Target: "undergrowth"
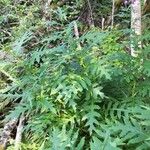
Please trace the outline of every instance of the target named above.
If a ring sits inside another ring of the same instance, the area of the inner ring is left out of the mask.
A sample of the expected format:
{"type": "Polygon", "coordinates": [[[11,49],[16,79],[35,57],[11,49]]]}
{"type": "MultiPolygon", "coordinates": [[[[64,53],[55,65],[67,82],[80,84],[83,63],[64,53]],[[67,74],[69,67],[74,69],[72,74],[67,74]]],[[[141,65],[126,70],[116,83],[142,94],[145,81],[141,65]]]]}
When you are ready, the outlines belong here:
{"type": "MultiPolygon", "coordinates": [[[[10,52],[13,57],[11,62],[3,61],[1,64],[1,71],[6,71],[10,81],[8,85],[2,86],[1,91],[0,108],[6,115],[4,122],[14,118],[18,118],[23,113],[26,117],[26,121],[23,133],[23,138],[21,146],[23,150],[67,150],[65,149],[76,150],[88,149],[95,150],[119,150],[123,149],[132,150],[145,150],[150,148],[150,108],[149,104],[150,90],[150,63],[149,58],[150,48],[148,44],[149,38],[149,33],[144,34],[141,38],[144,44],[141,52],[137,58],[133,58],[129,53],[125,51],[126,45],[130,46],[129,39],[124,37],[128,35],[130,31],[117,29],[102,31],[101,29],[94,27],[85,32],[77,39],[74,35],[74,23],[65,22],[62,29],[62,23],[53,21],[43,24],[38,20],[39,26],[34,28],[20,27],[17,35],[14,34],[10,45],[4,45],[4,49],[10,52]],[[35,30],[40,28],[45,31],[44,35],[40,35],[36,39],[35,30]],[[31,45],[34,40],[36,45],[31,45]],[[26,52],[30,46],[31,50],[26,52]],[[48,32],[44,29],[51,30],[48,32]],[[6,107],[9,112],[5,111],[6,107]],[[59,27],[59,29],[54,28],[59,27]]],[[[12,150],[14,142],[13,140],[7,150],[12,150]]],[[[24,21],[28,20],[27,16],[24,21]]]]}

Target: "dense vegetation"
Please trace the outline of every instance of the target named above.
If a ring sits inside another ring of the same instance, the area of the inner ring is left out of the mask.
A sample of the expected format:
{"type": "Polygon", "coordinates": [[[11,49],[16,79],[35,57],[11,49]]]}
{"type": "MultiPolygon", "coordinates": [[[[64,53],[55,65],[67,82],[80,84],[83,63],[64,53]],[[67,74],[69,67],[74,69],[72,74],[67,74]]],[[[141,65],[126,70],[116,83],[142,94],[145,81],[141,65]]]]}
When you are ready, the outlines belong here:
{"type": "Polygon", "coordinates": [[[112,28],[110,19],[112,8],[112,2],[104,0],[93,0],[89,1],[79,0],[61,0],[53,0],[49,6],[46,1],[38,0],[1,0],[0,5],[1,9],[0,22],[0,101],[0,131],[2,132],[6,123],[14,119],[18,120],[7,145],[8,150],[14,149],[14,141],[19,120],[23,115],[24,123],[21,144],[21,150],[82,150],[86,149],[97,150],[146,150],[150,149],[150,60],[150,47],[149,43],[150,39],[149,24],[149,16],[147,13],[142,16],[143,30],[141,37],[133,36],[132,43],[139,53],[137,58],[130,55],[131,36],[130,21],[130,5],[116,5],[114,23],[112,28]],[[142,43],[142,48],[138,47],[139,39],[142,43]],[[103,18],[106,19],[103,25],[103,18]]]}

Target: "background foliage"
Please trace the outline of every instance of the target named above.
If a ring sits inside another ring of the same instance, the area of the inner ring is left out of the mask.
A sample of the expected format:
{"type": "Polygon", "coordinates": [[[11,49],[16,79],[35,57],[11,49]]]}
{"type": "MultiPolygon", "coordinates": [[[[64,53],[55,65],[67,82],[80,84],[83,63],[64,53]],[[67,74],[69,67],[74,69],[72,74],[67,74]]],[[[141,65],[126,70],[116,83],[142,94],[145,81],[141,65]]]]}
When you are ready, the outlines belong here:
{"type": "MultiPolygon", "coordinates": [[[[146,27],[141,38],[143,45],[142,51],[137,59],[130,56],[128,49],[130,42],[129,36],[130,32],[129,25],[130,21],[129,14],[129,7],[121,7],[122,11],[116,15],[121,21],[118,26],[118,21],[111,31],[108,23],[103,31],[100,26],[101,22],[100,17],[107,17],[111,9],[111,3],[106,1],[97,1],[99,0],[90,1],[92,8],[94,26],[91,26],[92,19],[87,16],[89,10],[85,1],[53,1],[46,14],[43,9],[43,1],[18,1],[2,0],[0,3],[1,8],[0,23],[1,36],[0,47],[1,51],[0,75],[1,79],[0,92],[0,127],[3,128],[5,121],[15,118],[19,118],[21,114],[25,115],[26,119],[21,147],[25,150],[59,150],[79,150],[86,149],[97,150],[97,148],[104,150],[134,149],[141,150],[145,150],[150,148],[150,108],[149,104],[150,90],[150,65],[149,56],[150,52],[149,41],[149,32],[146,27]],[[78,40],[74,35],[74,20],[78,25],[80,36],[78,40]]],[[[11,140],[8,149],[13,150],[14,141],[11,140]]]]}

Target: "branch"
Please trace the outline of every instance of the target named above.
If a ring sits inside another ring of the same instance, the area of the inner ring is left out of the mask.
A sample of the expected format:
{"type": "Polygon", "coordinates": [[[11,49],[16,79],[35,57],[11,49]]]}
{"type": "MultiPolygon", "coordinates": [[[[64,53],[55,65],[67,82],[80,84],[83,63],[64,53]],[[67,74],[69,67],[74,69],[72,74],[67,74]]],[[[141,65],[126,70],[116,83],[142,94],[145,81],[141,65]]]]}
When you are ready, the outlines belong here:
{"type": "Polygon", "coordinates": [[[15,150],[19,150],[22,137],[22,132],[24,124],[25,117],[22,115],[19,120],[19,124],[17,128],[17,131],[15,140],[15,144],[14,148],[15,150]]]}
{"type": "Polygon", "coordinates": [[[11,81],[12,82],[16,82],[16,81],[12,76],[2,69],[0,69],[0,80],[1,78],[2,77],[6,79],[11,81]]]}
{"type": "MultiPolygon", "coordinates": [[[[79,33],[76,21],[72,22],[74,23],[74,33],[77,40],[79,39],[79,33]]],[[[78,50],[81,50],[81,46],[79,42],[78,45],[78,50]]]]}
{"type": "Polygon", "coordinates": [[[104,30],[104,25],[105,27],[104,22],[105,24],[105,18],[102,17],[102,19],[101,23],[102,21],[101,26],[102,24],[101,29],[104,30]]]}
{"type": "Polygon", "coordinates": [[[92,8],[89,0],[87,0],[89,9],[91,20],[91,25],[94,26],[94,21],[93,17],[92,8]]]}
{"type": "Polygon", "coordinates": [[[2,150],[6,149],[6,147],[11,135],[11,133],[15,127],[17,123],[18,119],[17,120],[16,118],[12,120],[7,123],[6,124],[4,127],[3,131],[1,135],[0,142],[0,150],[2,150]]]}
{"type": "MultiPolygon", "coordinates": [[[[46,4],[45,2],[44,11],[44,19],[47,20],[47,19],[48,15],[47,17],[48,13],[48,12],[50,8],[49,7],[52,1],[53,0],[47,0],[46,4]]],[[[50,18],[50,20],[51,20],[51,19],[50,18]]]]}

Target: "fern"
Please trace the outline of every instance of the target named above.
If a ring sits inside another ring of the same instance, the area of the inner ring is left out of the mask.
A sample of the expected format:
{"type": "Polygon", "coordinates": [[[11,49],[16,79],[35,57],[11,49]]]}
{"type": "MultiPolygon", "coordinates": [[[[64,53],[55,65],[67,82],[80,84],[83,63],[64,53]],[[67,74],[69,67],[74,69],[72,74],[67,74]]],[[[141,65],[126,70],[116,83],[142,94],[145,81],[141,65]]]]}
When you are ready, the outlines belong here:
{"type": "Polygon", "coordinates": [[[59,8],[53,12],[52,17],[58,16],[62,23],[52,21],[42,23],[40,28],[43,32],[42,35],[36,36],[35,29],[31,32],[25,32],[19,39],[14,42],[13,49],[20,58],[16,60],[16,64],[2,64],[2,69],[15,79],[6,88],[1,90],[1,103],[0,108],[5,108],[8,103],[10,103],[9,114],[5,119],[19,118],[22,113],[26,114],[27,119],[24,130],[25,140],[23,138],[22,149],[67,150],[65,149],[74,150],[90,149],[93,150],[108,150],[135,149],[140,150],[149,149],[150,133],[149,134],[150,118],[149,97],[150,93],[149,84],[149,76],[150,72],[149,67],[148,47],[146,45],[140,58],[135,59],[129,56],[124,50],[125,43],[129,43],[123,37],[130,32],[116,29],[109,31],[102,31],[97,28],[91,28],[77,39],[74,36],[73,23],[67,23],[68,9],[64,10],[59,8]],[[39,45],[31,48],[30,52],[26,55],[19,55],[27,48],[29,43],[34,39],[34,36],[38,39],[39,45]],[[81,49],[77,49],[80,42],[81,49]],[[17,72],[19,66],[22,70],[17,72]],[[141,58],[144,61],[141,63],[141,58]]]}
{"type": "Polygon", "coordinates": [[[68,132],[65,128],[64,126],[61,131],[59,129],[55,128],[53,129],[52,134],[50,137],[51,146],[50,146],[52,150],[58,150],[56,149],[64,150],[70,148],[68,149],[75,150],[81,150],[83,148],[85,139],[84,140],[84,136],[80,141],[81,142],[77,142],[79,141],[78,136],[79,136],[78,131],[74,132],[73,131],[71,128],[68,132]]]}
{"type": "Polygon", "coordinates": [[[101,116],[100,113],[99,113],[95,110],[99,110],[100,109],[98,105],[92,104],[91,105],[86,107],[85,110],[86,111],[87,109],[87,112],[85,116],[83,116],[82,120],[85,121],[83,120],[87,120],[86,124],[84,125],[89,127],[88,128],[88,129],[91,135],[93,132],[94,131],[96,131],[96,126],[100,125],[99,124],[98,118],[102,117],[101,116]]]}
{"type": "Polygon", "coordinates": [[[24,44],[33,38],[32,33],[31,32],[27,32],[25,33],[21,36],[22,37],[18,39],[14,42],[13,49],[16,54],[19,55],[23,54],[24,50],[23,45],[24,44]]]}
{"type": "Polygon", "coordinates": [[[100,150],[111,150],[109,149],[116,150],[120,150],[120,148],[118,148],[116,144],[118,142],[116,141],[112,141],[112,140],[108,132],[105,134],[105,138],[104,141],[102,141],[96,137],[94,135],[92,141],[90,144],[90,149],[93,150],[97,150],[98,147],[100,150]]]}

